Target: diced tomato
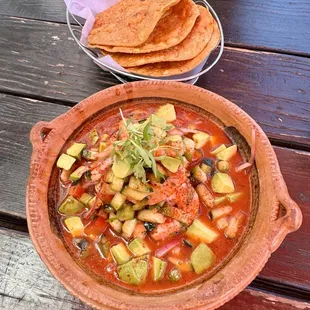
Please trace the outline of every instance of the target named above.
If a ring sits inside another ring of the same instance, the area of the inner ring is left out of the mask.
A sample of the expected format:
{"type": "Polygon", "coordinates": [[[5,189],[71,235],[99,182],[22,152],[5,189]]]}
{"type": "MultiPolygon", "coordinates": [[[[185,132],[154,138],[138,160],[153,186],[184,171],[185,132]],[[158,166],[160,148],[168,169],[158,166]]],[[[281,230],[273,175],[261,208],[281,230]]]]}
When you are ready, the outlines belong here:
{"type": "Polygon", "coordinates": [[[70,195],[76,198],[80,198],[83,194],[84,193],[84,189],[81,185],[77,184],[79,185],[71,186],[69,190],[69,195],[70,195]]]}
{"type": "Polygon", "coordinates": [[[115,195],[111,195],[99,193],[97,194],[100,199],[101,201],[102,199],[102,202],[106,204],[110,203],[112,199],[114,196],[115,195]]]}
{"type": "Polygon", "coordinates": [[[203,153],[200,151],[195,150],[193,153],[192,158],[192,162],[198,162],[198,161],[202,160],[203,156],[203,153]]]}
{"type": "Polygon", "coordinates": [[[84,232],[87,235],[94,235],[98,236],[102,234],[108,226],[108,224],[104,218],[102,217],[98,217],[97,219],[91,222],[85,227],[84,232]]]}

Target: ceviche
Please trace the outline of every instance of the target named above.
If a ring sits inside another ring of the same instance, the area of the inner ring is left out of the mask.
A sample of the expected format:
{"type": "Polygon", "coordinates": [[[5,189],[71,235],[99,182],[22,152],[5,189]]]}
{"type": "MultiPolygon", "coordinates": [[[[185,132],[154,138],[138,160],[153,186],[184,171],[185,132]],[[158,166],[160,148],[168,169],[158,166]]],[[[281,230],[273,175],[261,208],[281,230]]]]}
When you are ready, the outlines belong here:
{"type": "Polygon", "coordinates": [[[170,104],[159,106],[155,104],[147,106],[142,110],[134,106],[124,109],[105,119],[77,140],[69,142],[57,161],[59,172],[59,195],[57,209],[59,220],[67,247],[79,262],[98,277],[135,290],[161,290],[186,284],[194,280],[204,273],[210,272],[226,258],[241,238],[249,218],[251,202],[249,168],[253,163],[253,158],[248,162],[244,162],[237,147],[217,124],[195,111],[170,104]]]}

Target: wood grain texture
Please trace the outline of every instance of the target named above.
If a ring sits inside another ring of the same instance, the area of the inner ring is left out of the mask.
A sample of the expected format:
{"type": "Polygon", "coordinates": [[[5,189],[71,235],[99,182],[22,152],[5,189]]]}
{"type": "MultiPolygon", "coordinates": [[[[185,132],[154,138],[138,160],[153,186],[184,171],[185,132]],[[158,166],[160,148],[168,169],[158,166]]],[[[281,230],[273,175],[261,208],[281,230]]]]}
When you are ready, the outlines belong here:
{"type": "MultiPolygon", "coordinates": [[[[47,121],[53,119],[58,115],[67,111],[68,107],[40,101],[6,95],[0,95],[0,172],[2,177],[0,179],[0,187],[2,190],[2,194],[0,202],[0,211],[17,216],[21,218],[25,218],[25,189],[29,171],[29,161],[31,153],[31,146],[29,140],[29,132],[33,124],[41,120],[47,121]]],[[[310,153],[283,148],[275,147],[282,171],[292,197],[302,208],[304,219],[302,227],[295,233],[288,236],[278,251],[273,254],[266,267],[260,274],[261,279],[269,279],[302,288],[310,292],[310,276],[309,253],[310,244],[308,236],[308,228],[310,224],[310,209],[308,208],[310,200],[309,174],[310,164],[310,153]]]]}
{"type": "Polygon", "coordinates": [[[84,98],[102,89],[116,84],[117,80],[109,73],[104,71],[95,65],[90,58],[80,51],[74,40],[70,35],[66,25],[45,22],[33,21],[10,17],[2,17],[0,20],[1,34],[0,43],[0,51],[1,55],[0,62],[0,92],[6,92],[19,94],[24,94],[29,97],[40,98],[45,98],[54,102],[61,101],[68,102],[74,104],[84,98]]]}
{"type": "Polygon", "coordinates": [[[268,137],[277,141],[286,141],[288,145],[306,147],[310,149],[310,79],[309,71],[310,69],[310,59],[306,59],[301,57],[288,56],[272,53],[249,51],[242,50],[237,48],[227,48],[224,52],[223,56],[214,69],[208,74],[201,76],[196,85],[207,89],[219,94],[235,103],[245,111],[257,121],[266,133],[268,137]]]}
{"type": "MultiPolygon", "coordinates": [[[[199,79],[198,85],[211,90],[233,101],[250,114],[262,127],[271,138],[299,147],[310,149],[310,79],[309,75],[310,65],[310,59],[269,53],[256,52],[231,48],[226,48],[223,56],[218,65],[209,73],[199,79]]],[[[68,33],[67,26],[51,23],[5,17],[0,20],[0,26],[3,34],[0,40],[0,91],[28,97],[73,105],[93,93],[117,83],[115,79],[108,73],[102,71],[85,55],[80,51],[68,33]]]]}
{"type": "MultiPolygon", "coordinates": [[[[224,0],[219,1],[215,0],[208,1],[213,7],[219,16],[223,25],[225,36],[225,40],[227,45],[241,46],[267,50],[274,50],[297,54],[310,55],[310,41],[306,39],[310,36],[310,2],[306,0],[272,0],[268,1],[262,0],[224,0]]],[[[23,1],[7,0],[0,0],[0,15],[14,16],[26,18],[65,23],[65,5],[63,0],[46,1],[42,0],[27,0],[23,1]]]]}
{"type": "Polygon", "coordinates": [[[310,2],[306,0],[236,0],[232,1],[228,0],[208,0],[218,14],[222,22],[225,36],[225,43],[231,45],[254,48],[261,50],[271,50],[310,56],[310,40],[308,39],[310,35],[310,2]]]}
{"type": "Polygon", "coordinates": [[[309,262],[310,246],[309,232],[310,222],[310,188],[309,183],[310,161],[310,153],[291,150],[276,147],[275,149],[280,165],[281,170],[292,198],[298,203],[301,208],[303,215],[303,221],[302,225],[298,231],[288,235],[285,240],[276,252],[272,254],[266,265],[259,276],[265,279],[279,281],[283,284],[292,284],[301,289],[309,290],[310,286],[310,266],[309,262]]]}
{"type": "MultiPolygon", "coordinates": [[[[0,229],[0,249],[1,253],[0,260],[0,305],[2,309],[12,309],[17,310],[48,309],[53,310],[60,309],[73,310],[91,309],[77,299],[70,295],[56,279],[54,279],[40,259],[27,235],[9,230],[0,229]]],[[[310,309],[310,304],[277,296],[272,294],[264,293],[251,289],[247,289],[228,303],[220,308],[221,310],[232,309],[247,309],[250,304],[252,309],[268,310],[272,309],[277,310],[310,309]]]]}

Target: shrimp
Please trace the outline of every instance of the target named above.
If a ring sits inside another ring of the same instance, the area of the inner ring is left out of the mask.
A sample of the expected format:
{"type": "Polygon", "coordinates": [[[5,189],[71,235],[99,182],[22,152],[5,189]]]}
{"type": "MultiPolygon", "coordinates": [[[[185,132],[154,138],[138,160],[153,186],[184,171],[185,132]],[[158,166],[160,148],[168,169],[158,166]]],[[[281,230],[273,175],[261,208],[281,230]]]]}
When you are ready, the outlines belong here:
{"type": "Polygon", "coordinates": [[[188,181],[184,183],[177,189],[175,194],[171,196],[166,199],[166,205],[162,208],[161,212],[165,215],[172,218],[177,220],[189,226],[195,218],[199,215],[199,210],[200,206],[198,194],[188,181]],[[176,207],[173,206],[176,205],[176,207]]]}
{"type": "Polygon", "coordinates": [[[112,164],[112,162],[113,162],[111,157],[108,157],[107,159],[99,161],[95,163],[91,166],[91,172],[92,176],[95,175],[100,174],[104,174],[112,164]]]}
{"type": "Polygon", "coordinates": [[[178,189],[176,195],[176,203],[179,209],[183,210],[187,215],[188,213],[188,218],[189,224],[199,215],[199,211],[200,207],[199,197],[196,191],[192,186],[188,180],[187,182],[182,184],[178,189]]]}
{"type": "Polygon", "coordinates": [[[178,187],[179,187],[185,182],[187,178],[185,173],[185,169],[186,168],[182,167],[175,173],[170,173],[170,175],[167,179],[163,184],[156,184],[152,186],[153,190],[153,192],[148,202],[149,205],[154,205],[160,202],[168,200],[167,199],[167,198],[173,195],[178,187]]]}
{"type": "Polygon", "coordinates": [[[178,221],[174,220],[168,223],[158,224],[155,229],[151,232],[151,237],[155,240],[162,240],[168,237],[172,234],[177,233],[180,231],[181,231],[182,226],[178,221]]]}

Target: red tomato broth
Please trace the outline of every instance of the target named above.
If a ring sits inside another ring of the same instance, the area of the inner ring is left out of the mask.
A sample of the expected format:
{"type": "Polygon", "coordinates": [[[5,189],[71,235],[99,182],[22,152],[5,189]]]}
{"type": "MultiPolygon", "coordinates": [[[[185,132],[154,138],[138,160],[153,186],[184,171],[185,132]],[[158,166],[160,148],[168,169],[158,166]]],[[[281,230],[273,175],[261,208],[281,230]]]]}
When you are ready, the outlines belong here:
{"type": "MultiPolygon", "coordinates": [[[[81,267],[89,272],[99,280],[110,281],[121,287],[136,291],[143,292],[157,291],[184,286],[201,276],[191,272],[182,272],[182,278],[177,282],[171,282],[168,278],[168,271],[172,269],[175,265],[166,259],[169,257],[175,257],[184,261],[189,260],[191,253],[199,243],[189,238],[182,233],[176,236],[172,236],[169,240],[155,241],[147,234],[145,241],[151,250],[151,255],[153,255],[157,249],[166,244],[172,239],[181,237],[189,241],[193,244],[193,248],[188,247],[181,242],[180,246],[181,250],[178,256],[170,254],[173,250],[169,251],[162,259],[166,260],[168,264],[164,278],[157,282],[153,281],[152,276],[151,267],[145,283],[138,286],[134,286],[121,281],[117,278],[116,265],[111,255],[106,259],[102,258],[98,250],[95,245],[94,239],[98,238],[103,232],[106,238],[111,242],[111,246],[115,245],[122,241],[128,244],[126,240],[115,233],[103,223],[101,232],[96,226],[96,235],[88,236],[84,235],[83,238],[88,240],[89,244],[87,249],[88,257],[81,258],[79,249],[73,244],[71,235],[62,224],[62,230],[64,241],[69,251],[73,256],[81,267]]],[[[229,173],[234,182],[235,188],[235,192],[242,192],[242,197],[233,203],[226,201],[216,206],[217,207],[228,205],[234,207],[231,216],[240,211],[244,212],[246,219],[238,230],[236,239],[229,239],[224,236],[224,230],[220,231],[217,227],[216,220],[212,221],[207,213],[211,210],[201,203],[201,212],[199,219],[203,222],[207,223],[209,227],[218,232],[220,236],[212,243],[208,245],[216,256],[216,264],[203,274],[209,274],[222,262],[226,259],[236,246],[245,231],[250,212],[251,202],[250,179],[249,175],[244,172],[236,172],[234,168],[243,162],[242,158],[239,152],[229,160],[231,167],[229,173]]],[[[220,127],[212,121],[194,111],[177,106],[175,106],[177,114],[177,120],[173,123],[177,127],[187,127],[194,125],[197,130],[205,131],[210,134],[212,138],[202,149],[205,157],[216,159],[215,155],[209,153],[221,144],[232,145],[233,143],[220,127]]],[[[117,131],[120,118],[118,114],[108,116],[95,126],[97,130],[100,134],[106,133],[110,135],[117,131]]],[[[68,192],[69,188],[60,183],[58,199],[58,206],[68,192]]],[[[135,105],[129,105],[123,111],[125,118],[137,110],[135,105]]],[[[74,142],[81,142],[85,143],[90,147],[91,143],[87,133],[74,142]]],[[[147,115],[154,113],[158,105],[150,105],[147,109],[147,115]]],[[[83,224],[88,227],[90,220],[86,220],[82,218],[83,224]]],[[[211,190],[210,177],[205,185],[211,190]]],[[[142,111],[139,116],[143,118],[146,112],[142,111]]],[[[224,196],[219,194],[213,193],[215,197],[224,196]]]]}

